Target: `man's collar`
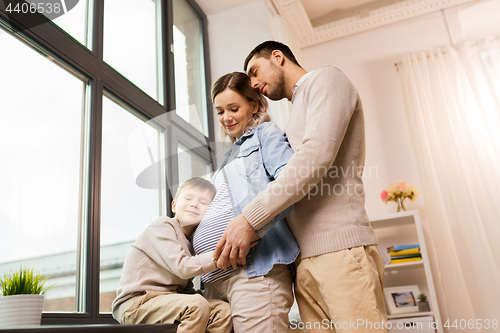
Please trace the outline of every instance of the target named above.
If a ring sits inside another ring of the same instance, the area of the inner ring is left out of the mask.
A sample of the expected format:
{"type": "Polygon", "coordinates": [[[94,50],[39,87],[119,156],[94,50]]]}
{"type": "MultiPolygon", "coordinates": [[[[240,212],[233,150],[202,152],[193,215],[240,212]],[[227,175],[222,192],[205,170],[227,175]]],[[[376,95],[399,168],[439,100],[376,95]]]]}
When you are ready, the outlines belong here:
{"type": "Polygon", "coordinates": [[[303,81],[309,76],[311,72],[308,72],[302,76],[294,85],[291,90],[292,90],[292,97],[295,94],[298,88],[303,81]]]}

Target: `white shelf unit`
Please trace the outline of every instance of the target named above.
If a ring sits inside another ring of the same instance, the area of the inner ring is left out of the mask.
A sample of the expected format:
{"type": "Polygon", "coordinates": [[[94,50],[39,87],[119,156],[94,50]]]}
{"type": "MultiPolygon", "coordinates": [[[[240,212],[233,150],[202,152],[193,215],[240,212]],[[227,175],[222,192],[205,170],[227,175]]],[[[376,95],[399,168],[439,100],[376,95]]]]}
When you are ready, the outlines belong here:
{"type": "Polygon", "coordinates": [[[438,323],[437,333],[443,333],[443,329],[429,261],[421,222],[418,210],[414,210],[371,217],[370,221],[379,242],[379,248],[383,251],[382,255],[389,259],[387,248],[394,245],[419,244],[422,256],[422,260],[413,262],[385,265],[384,287],[396,287],[410,285],[418,285],[420,292],[427,295],[431,310],[430,312],[422,312],[392,315],[388,315],[388,319],[413,318],[425,316],[434,316],[434,321],[438,323]]]}

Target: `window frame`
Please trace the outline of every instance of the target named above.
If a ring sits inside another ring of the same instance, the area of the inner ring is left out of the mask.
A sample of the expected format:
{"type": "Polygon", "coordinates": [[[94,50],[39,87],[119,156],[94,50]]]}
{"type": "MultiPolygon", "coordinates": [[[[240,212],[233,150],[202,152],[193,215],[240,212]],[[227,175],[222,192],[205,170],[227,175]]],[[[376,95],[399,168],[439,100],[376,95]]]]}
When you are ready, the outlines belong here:
{"type": "MultiPolygon", "coordinates": [[[[161,51],[163,55],[161,69],[163,73],[162,96],[159,100],[162,104],[155,100],[103,61],[104,0],[90,0],[89,22],[93,27],[87,39],[92,43],[88,48],[81,44],[49,19],[37,13],[18,15],[14,21],[10,20],[4,8],[0,8],[0,23],[10,22],[11,28],[21,30],[16,33],[43,51],[42,53],[50,55],[62,66],[88,79],[89,87],[86,110],[90,114],[87,142],[88,156],[82,163],[86,163],[86,192],[82,206],[85,219],[82,223],[80,243],[77,250],[83,274],[77,274],[76,294],[77,310],[83,312],[47,312],[42,314],[42,325],[83,324],[116,324],[110,313],[99,313],[100,255],[100,214],[102,122],[103,95],[111,94],[129,106],[146,119],[152,119],[169,112],[168,123],[164,125],[164,145],[166,156],[173,156],[166,160],[166,179],[178,179],[176,152],[178,140],[188,144],[210,163],[212,170],[215,166],[215,155],[209,142],[214,142],[214,121],[211,115],[212,106],[209,94],[211,77],[207,25],[207,18],[195,0],[184,0],[193,10],[201,21],[203,53],[208,129],[208,137],[171,111],[175,109],[174,57],[170,47],[173,43],[173,0],[156,0],[161,2],[161,12],[157,14],[161,20],[161,51]],[[40,24],[30,29],[24,29],[29,23],[36,22],[40,24]]],[[[168,215],[172,216],[170,205],[172,194],[167,187],[164,204],[168,215]]],[[[11,0],[13,4],[26,2],[22,0],[11,0]]]]}

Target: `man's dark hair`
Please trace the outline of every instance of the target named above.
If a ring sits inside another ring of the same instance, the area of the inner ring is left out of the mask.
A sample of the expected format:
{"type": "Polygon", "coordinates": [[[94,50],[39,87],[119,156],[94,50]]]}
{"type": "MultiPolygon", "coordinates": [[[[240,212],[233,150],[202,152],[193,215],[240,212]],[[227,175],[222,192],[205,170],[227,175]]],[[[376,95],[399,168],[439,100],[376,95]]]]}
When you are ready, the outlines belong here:
{"type": "Polygon", "coordinates": [[[282,52],[285,57],[300,67],[300,66],[292,52],[288,46],[282,43],[275,41],[265,41],[254,48],[246,58],[244,62],[244,70],[246,73],[248,64],[252,57],[256,56],[257,58],[262,57],[269,59],[271,55],[274,50],[278,50],[282,52]]]}

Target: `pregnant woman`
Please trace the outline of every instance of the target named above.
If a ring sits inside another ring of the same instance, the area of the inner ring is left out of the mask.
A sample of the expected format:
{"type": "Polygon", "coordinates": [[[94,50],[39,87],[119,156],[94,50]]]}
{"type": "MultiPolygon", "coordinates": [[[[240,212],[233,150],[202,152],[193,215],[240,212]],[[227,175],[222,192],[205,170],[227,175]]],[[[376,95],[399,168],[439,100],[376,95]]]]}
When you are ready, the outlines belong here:
{"type": "MultiPolygon", "coordinates": [[[[249,77],[243,73],[235,72],[224,75],[215,82],[212,89],[212,100],[222,127],[223,138],[229,137],[233,145],[227,153],[221,166],[214,174],[212,182],[217,189],[217,194],[202,219],[193,237],[193,246],[197,255],[213,250],[230,220],[241,213],[242,208],[266,188],[268,183],[277,177],[293,153],[284,132],[271,122],[267,110],[267,102],[261,93],[251,87],[249,77]]],[[[258,244],[252,248],[246,258],[246,266],[239,266],[235,269],[217,270],[201,277],[208,298],[218,298],[230,302],[235,333],[250,332],[286,332],[288,325],[288,313],[293,302],[292,285],[293,278],[289,264],[295,261],[299,253],[299,248],[284,219],[292,207],[290,207],[274,218],[273,222],[257,232],[261,238],[258,244]]]]}

